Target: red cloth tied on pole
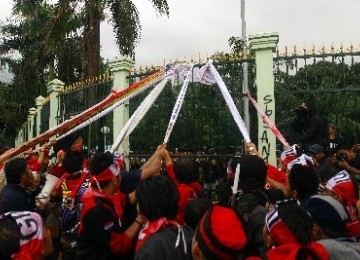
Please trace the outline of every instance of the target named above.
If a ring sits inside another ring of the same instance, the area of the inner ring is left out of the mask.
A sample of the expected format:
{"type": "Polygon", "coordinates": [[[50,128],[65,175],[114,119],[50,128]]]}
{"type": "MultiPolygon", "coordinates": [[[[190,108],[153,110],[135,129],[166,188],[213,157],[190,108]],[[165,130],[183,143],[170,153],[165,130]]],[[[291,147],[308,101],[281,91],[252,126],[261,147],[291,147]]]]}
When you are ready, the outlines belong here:
{"type": "Polygon", "coordinates": [[[116,91],[112,90],[110,94],[106,98],[100,102],[72,118],[63,122],[57,126],[51,129],[20,145],[19,146],[9,150],[0,156],[0,163],[4,162],[10,158],[19,154],[35,146],[39,143],[42,143],[48,140],[53,136],[64,133],[83,122],[94,116],[101,111],[109,107],[118,101],[132,93],[136,91],[148,83],[161,77],[165,73],[164,69],[158,72],[151,75],[121,91],[116,91]]]}

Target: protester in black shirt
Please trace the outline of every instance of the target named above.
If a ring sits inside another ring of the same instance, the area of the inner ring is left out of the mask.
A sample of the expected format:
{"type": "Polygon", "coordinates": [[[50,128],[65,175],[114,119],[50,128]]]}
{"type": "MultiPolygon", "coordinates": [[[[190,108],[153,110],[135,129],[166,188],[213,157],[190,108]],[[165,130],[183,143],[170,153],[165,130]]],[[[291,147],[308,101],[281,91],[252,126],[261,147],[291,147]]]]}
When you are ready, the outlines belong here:
{"type": "Polygon", "coordinates": [[[311,101],[306,101],[301,104],[297,109],[295,107],[296,119],[293,123],[293,131],[297,134],[296,143],[300,144],[304,148],[308,148],[309,145],[314,144],[318,144],[322,146],[326,145],[327,140],[328,136],[328,128],[326,120],[318,115],[317,115],[314,103],[310,102],[311,101]]]}
{"type": "Polygon", "coordinates": [[[35,198],[27,188],[30,180],[31,171],[29,166],[24,158],[16,158],[6,163],[4,167],[5,174],[6,176],[7,184],[2,191],[0,197],[0,214],[5,213],[11,211],[35,211],[35,198]]]}

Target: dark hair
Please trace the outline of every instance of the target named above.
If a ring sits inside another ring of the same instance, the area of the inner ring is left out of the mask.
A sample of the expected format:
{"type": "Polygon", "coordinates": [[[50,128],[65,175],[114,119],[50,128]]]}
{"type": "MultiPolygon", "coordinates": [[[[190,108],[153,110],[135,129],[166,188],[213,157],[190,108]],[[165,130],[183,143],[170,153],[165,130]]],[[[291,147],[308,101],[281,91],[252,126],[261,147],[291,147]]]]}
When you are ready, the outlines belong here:
{"type": "Polygon", "coordinates": [[[195,230],[198,223],[206,211],[212,206],[212,202],[210,199],[204,198],[194,198],[194,199],[190,201],[187,205],[185,209],[184,214],[185,223],[193,230],[195,230]]]}
{"type": "Polygon", "coordinates": [[[90,161],[89,164],[90,173],[95,175],[99,175],[101,173],[111,165],[115,162],[113,160],[113,156],[110,152],[106,152],[104,153],[96,153],[90,161]]]}
{"type": "Polygon", "coordinates": [[[186,158],[181,158],[177,161],[174,162],[174,170],[176,177],[177,181],[181,183],[188,183],[196,181],[200,180],[199,179],[199,168],[196,162],[193,158],[185,157],[186,158]]]}
{"type": "MultiPolygon", "coordinates": [[[[100,174],[111,165],[115,162],[113,160],[113,156],[110,152],[107,152],[103,153],[96,153],[92,158],[89,163],[89,167],[90,173],[94,175],[98,175],[100,174]]],[[[111,181],[102,181],[98,183],[101,188],[103,188],[111,181]]]]}
{"type": "Polygon", "coordinates": [[[67,152],[66,152],[62,163],[65,170],[69,173],[74,173],[80,171],[82,168],[84,160],[84,156],[83,156],[82,152],[74,151],[69,151],[67,152]]]}
{"type": "MultiPolygon", "coordinates": [[[[299,243],[304,246],[305,246],[312,242],[311,238],[313,225],[313,222],[310,216],[305,209],[298,204],[294,199],[293,201],[282,203],[277,204],[279,217],[282,221],[289,229],[296,238],[299,243]]],[[[301,247],[297,253],[296,260],[301,260],[308,259],[309,255],[311,258],[309,259],[321,259],[312,252],[308,251],[305,247],[301,247]]]]}
{"type": "Polygon", "coordinates": [[[238,162],[240,164],[240,168],[239,185],[243,190],[245,192],[258,189],[264,189],[265,182],[267,171],[267,167],[265,164],[264,160],[254,155],[246,155],[242,157],[236,157],[232,159],[231,166],[232,169],[235,173],[238,162]]]}
{"type": "Polygon", "coordinates": [[[298,195],[297,199],[301,202],[305,201],[310,197],[315,194],[317,194],[317,190],[319,185],[319,179],[317,175],[312,167],[307,167],[300,165],[294,165],[290,171],[289,175],[288,176],[289,183],[291,190],[296,190],[298,195]]]}
{"type": "Polygon", "coordinates": [[[162,217],[166,217],[170,219],[175,219],[177,212],[177,207],[179,195],[175,183],[170,180],[167,176],[157,175],[156,176],[152,176],[140,182],[136,190],[136,197],[139,204],[139,207],[143,215],[147,217],[151,221],[157,220],[162,217]]]}
{"type": "Polygon", "coordinates": [[[12,259],[11,255],[18,252],[20,248],[20,231],[15,220],[11,217],[10,216],[6,216],[1,218],[0,219],[0,259],[12,259]]]}
{"type": "Polygon", "coordinates": [[[18,184],[20,184],[21,178],[22,175],[26,173],[27,165],[27,163],[25,159],[23,158],[16,158],[6,163],[4,167],[6,178],[7,183],[18,184]]]}
{"type": "Polygon", "coordinates": [[[315,171],[317,174],[321,182],[326,182],[338,173],[339,171],[335,166],[335,165],[330,162],[325,162],[319,166],[315,171]]]}

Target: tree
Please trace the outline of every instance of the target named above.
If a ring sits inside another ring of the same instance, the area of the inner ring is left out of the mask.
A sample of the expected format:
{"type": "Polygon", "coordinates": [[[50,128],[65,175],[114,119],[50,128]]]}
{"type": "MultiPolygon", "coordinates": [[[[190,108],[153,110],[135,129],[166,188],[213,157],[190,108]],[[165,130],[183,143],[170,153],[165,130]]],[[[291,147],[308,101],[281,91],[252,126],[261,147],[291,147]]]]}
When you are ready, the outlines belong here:
{"type": "MultiPolygon", "coordinates": [[[[28,109],[35,105],[34,99],[40,95],[47,97],[47,82],[57,74],[65,77],[59,79],[75,81],[81,72],[81,62],[76,50],[74,41],[81,41],[76,35],[72,39],[63,37],[60,41],[60,36],[55,40],[53,45],[49,44],[48,30],[38,28],[47,28],[49,20],[51,20],[55,12],[54,6],[38,1],[15,1],[13,7],[14,15],[1,25],[0,56],[0,62],[8,67],[13,76],[11,83],[7,84],[1,93],[0,104],[0,124],[7,125],[5,135],[13,138],[27,119],[28,113],[28,109]]],[[[65,36],[65,30],[58,34],[65,36]]]]}
{"type": "MultiPolygon", "coordinates": [[[[79,7],[78,15],[84,17],[83,32],[84,42],[85,68],[87,77],[93,77],[98,75],[100,64],[100,22],[105,19],[105,12],[109,11],[112,16],[108,19],[112,22],[117,44],[121,55],[134,56],[134,51],[136,44],[140,37],[141,31],[141,25],[138,11],[132,0],[86,0],[82,6],[81,5],[83,1],[66,0],[58,2],[58,11],[50,23],[51,24],[50,28],[58,28],[66,19],[67,11],[70,5],[75,5],[79,7]]],[[[169,8],[166,0],[151,0],[154,8],[161,15],[169,15],[169,8]]]]}

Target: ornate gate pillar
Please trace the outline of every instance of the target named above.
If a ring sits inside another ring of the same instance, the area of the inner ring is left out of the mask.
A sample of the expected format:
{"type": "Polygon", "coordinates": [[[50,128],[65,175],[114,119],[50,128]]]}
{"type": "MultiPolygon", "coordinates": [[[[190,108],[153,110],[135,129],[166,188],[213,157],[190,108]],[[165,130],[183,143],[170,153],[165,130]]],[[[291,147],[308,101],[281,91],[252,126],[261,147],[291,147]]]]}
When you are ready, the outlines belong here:
{"type": "Polygon", "coordinates": [[[55,80],[50,81],[47,86],[47,91],[50,98],[50,110],[49,125],[49,129],[51,129],[56,126],[58,125],[58,115],[59,107],[58,96],[59,92],[63,90],[65,84],[61,81],[57,79],[53,79],[55,80]]]}
{"type": "MultiPolygon", "coordinates": [[[[256,71],[257,101],[262,110],[267,114],[271,121],[275,123],[275,109],[274,86],[273,63],[273,52],[275,51],[279,38],[278,33],[262,33],[264,34],[250,35],[249,38],[251,51],[253,51],[255,55],[256,71]]],[[[275,166],[277,165],[276,156],[276,138],[269,128],[263,121],[261,117],[258,117],[258,151],[267,162],[275,166]]]]}
{"type": "MultiPolygon", "coordinates": [[[[118,57],[108,62],[110,69],[114,76],[113,83],[113,89],[118,91],[126,88],[129,86],[129,82],[128,77],[132,68],[134,67],[135,62],[132,58],[128,57],[118,57]]],[[[121,130],[129,119],[129,103],[127,102],[117,107],[113,112],[113,134],[112,142],[113,144],[117,137],[121,130]]],[[[129,140],[125,140],[122,145],[118,148],[119,152],[127,154],[129,153],[129,140]]]]}

